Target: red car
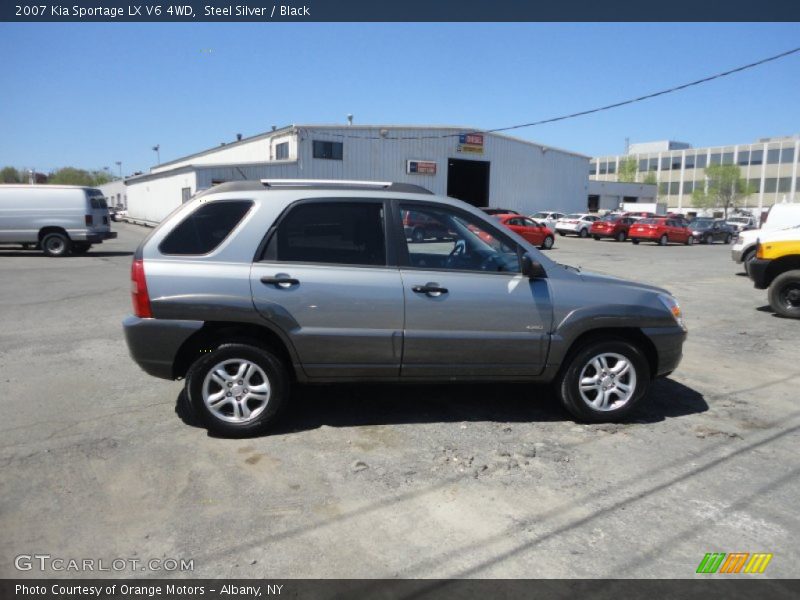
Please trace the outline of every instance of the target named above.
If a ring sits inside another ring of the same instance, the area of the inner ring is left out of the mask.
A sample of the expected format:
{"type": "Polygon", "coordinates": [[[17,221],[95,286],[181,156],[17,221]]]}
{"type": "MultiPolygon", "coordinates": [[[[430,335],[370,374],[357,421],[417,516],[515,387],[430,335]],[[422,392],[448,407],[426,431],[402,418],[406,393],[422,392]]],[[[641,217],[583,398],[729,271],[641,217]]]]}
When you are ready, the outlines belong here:
{"type": "Polygon", "coordinates": [[[647,218],[636,221],[630,228],[628,234],[633,244],[637,244],[641,241],[652,241],[664,246],[670,243],[683,243],[691,246],[694,242],[692,231],[681,222],[675,219],[667,218],[647,218]]]}
{"type": "Polygon", "coordinates": [[[596,241],[602,238],[612,238],[618,241],[622,242],[627,239],[630,226],[637,221],[631,217],[616,215],[608,215],[599,220],[592,223],[589,233],[593,236],[596,241]]]}
{"type": "Polygon", "coordinates": [[[544,249],[551,249],[554,242],[554,236],[553,231],[546,226],[537,222],[530,218],[514,214],[494,215],[505,226],[519,235],[534,245],[544,249]]]}

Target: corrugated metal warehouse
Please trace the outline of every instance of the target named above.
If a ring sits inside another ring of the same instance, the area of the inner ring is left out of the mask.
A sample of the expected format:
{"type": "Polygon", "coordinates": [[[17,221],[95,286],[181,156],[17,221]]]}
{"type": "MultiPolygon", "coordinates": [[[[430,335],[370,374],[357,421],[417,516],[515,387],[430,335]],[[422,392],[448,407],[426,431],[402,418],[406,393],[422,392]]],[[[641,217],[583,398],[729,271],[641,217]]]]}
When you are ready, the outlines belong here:
{"type": "Polygon", "coordinates": [[[475,132],[469,128],[447,127],[350,126],[314,126],[294,125],[226,144],[154,167],[150,173],[127,179],[127,192],[129,218],[154,224],[196,192],[225,181],[291,178],[376,180],[417,184],[439,194],[460,198],[476,206],[498,206],[529,214],[538,210],[581,211],[586,209],[589,157],[500,134],[475,132]]]}

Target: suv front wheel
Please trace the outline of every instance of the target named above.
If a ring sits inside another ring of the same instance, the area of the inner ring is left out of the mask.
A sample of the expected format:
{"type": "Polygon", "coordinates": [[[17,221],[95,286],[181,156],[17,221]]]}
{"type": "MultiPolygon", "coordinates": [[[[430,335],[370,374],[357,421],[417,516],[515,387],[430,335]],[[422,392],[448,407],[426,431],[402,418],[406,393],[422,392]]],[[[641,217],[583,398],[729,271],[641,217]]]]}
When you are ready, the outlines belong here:
{"type": "Polygon", "coordinates": [[[579,420],[590,422],[614,422],[626,416],[646,394],[650,381],[650,371],[647,360],[639,348],[626,340],[614,339],[605,341],[597,340],[587,344],[571,357],[556,382],[556,390],[566,409],[579,420]]]}
{"type": "Polygon", "coordinates": [[[211,432],[228,437],[241,437],[261,433],[273,423],[287,398],[289,390],[289,381],[286,368],[277,356],[265,349],[242,343],[228,343],[201,357],[192,366],[187,376],[186,389],[194,411],[198,414],[211,432]]]}

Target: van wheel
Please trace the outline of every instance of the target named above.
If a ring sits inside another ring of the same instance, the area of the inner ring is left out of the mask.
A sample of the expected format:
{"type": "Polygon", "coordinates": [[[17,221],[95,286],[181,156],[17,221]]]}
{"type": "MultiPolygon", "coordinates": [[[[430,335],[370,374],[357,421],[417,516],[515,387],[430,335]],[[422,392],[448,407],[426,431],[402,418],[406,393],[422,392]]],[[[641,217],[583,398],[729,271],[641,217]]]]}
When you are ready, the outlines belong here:
{"type": "Polygon", "coordinates": [[[240,343],[228,343],[220,346],[212,352],[204,355],[194,363],[187,374],[186,389],[192,407],[212,433],[228,437],[241,437],[262,433],[275,421],[289,394],[289,380],[286,368],[281,360],[272,352],[252,345],[240,343]]]}
{"type": "Polygon", "coordinates": [[[71,250],[73,254],[86,254],[91,248],[93,244],[85,243],[81,243],[75,242],[77,243],[73,243],[72,250],[71,250]]]}
{"type": "Polygon", "coordinates": [[[659,238],[658,244],[661,246],[666,246],[668,243],[668,236],[665,234],[659,238]]]}
{"type": "Polygon", "coordinates": [[[630,342],[620,339],[591,341],[573,355],[556,380],[556,391],[566,409],[578,420],[592,422],[613,422],[627,415],[646,394],[650,383],[650,372],[647,360],[639,348],[630,342]]]}
{"type": "Polygon", "coordinates": [[[547,235],[543,241],[541,248],[544,249],[548,250],[552,249],[552,248],[554,244],[554,240],[553,236],[547,235]]]}
{"type": "Polygon", "coordinates": [[[800,318],[800,270],[792,270],[784,273],[775,278],[769,288],[768,297],[771,308],[780,316],[792,318],[800,318]]]}
{"type": "Polygon", "coordinates": [[[55,257],[65,256],[70,252],[71,246],[71,241],[65,234],[56,232],[47,234],[46,234],[42,240],[41,244],[43,252],[48,256],[55,257]]]}

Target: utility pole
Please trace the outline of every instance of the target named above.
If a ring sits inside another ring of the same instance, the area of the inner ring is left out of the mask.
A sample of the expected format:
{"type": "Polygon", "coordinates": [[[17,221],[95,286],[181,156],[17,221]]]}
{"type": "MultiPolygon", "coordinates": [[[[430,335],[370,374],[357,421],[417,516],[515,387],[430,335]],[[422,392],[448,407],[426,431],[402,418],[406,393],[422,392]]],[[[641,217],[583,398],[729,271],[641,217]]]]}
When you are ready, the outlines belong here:
{"type": "Polygon", "coordinates": [[[119,178],[122,179],[122,162],[120,161],[115,161],[115,163],[118,167],[119,171],[119,178]]]}
{"type": "Polygon", "coordinates": [[[157,144],[151,148],[151,149],[157,153],[157,164],[160,164],[160,144],[157,144]]]}

